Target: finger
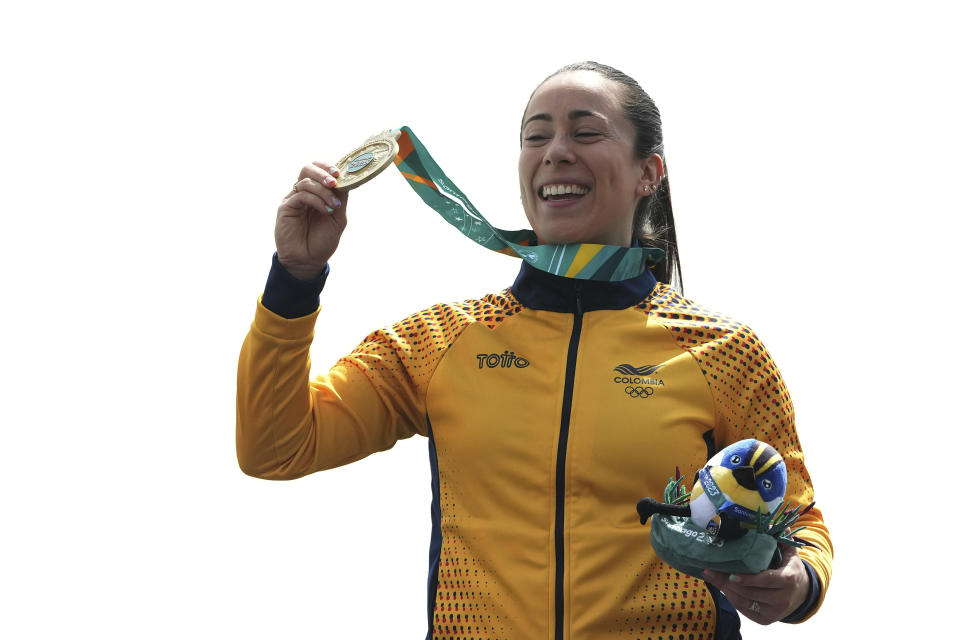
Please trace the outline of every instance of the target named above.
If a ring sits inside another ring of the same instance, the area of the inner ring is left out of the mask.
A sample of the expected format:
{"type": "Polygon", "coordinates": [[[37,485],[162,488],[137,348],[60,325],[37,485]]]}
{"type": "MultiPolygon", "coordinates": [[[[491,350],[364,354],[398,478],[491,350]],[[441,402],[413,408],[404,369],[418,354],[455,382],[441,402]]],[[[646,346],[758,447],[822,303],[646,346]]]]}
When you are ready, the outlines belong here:
{"type": "Polygon", "coordinates": [[[785,583],[790,583],[797,574],[804,571],[796,549],[787,545],[791,551],[784,551],[782,560],[778,568],[763,571],[756,574],[737,574],[735,582],[744,587],[748,587],[764,589],[782,589],[785,583]]]}
{"type": "Polygon", "coordinates": [[[725,591],[724,594],[733,606],[742,614],[754,622],[759,624],[766,625],[776,621],[776,617],[772,614],[774,609],[772,605],[761,601],[744,597],[737,593],[725,591]]]}
{"type": "Polygon", "coordinates": [[[312,164],[324,170],[334,177],[339,177],[340,171],[338,165],[328,164],[321,161],[314,161],[312,164]]]}
{"type": "Polygon", "coordinates": [[[334,177],[328,173],[319,169],[313,169],[306,167],[301,172],[296,183],[294,184],[298,185],[306,180],[311,180],[319,185],[329,189],[333,189],[336,188],[336,181],[334,177]]]}
{"type": "MultiPolygon", "coordinates": [[[[307,207],[311,208],[325,215],[334,213],[336,209],[328,204],[326,200],[314,193],[304,190],[298,190],[286,199],[284,202],[285,207],[295,209],[301,209],[307,207]]],[[[281,206],[281,216],[283,209],[281,206]]]]}
{"type": "Polygon", "coordinates": [[[723,573],[715,570],[704,569],[703,572],[704,579],[722,590],[739,585],[748,574],[723,573]]]}
{"type": "Polygon", "coordinates": [[[785,581],[785,574],[778,569],[765,571],[757,574],[741,574],[737,575],[738,580],[732,580],[728,578],[728,586],[742,592],[756,592],[771,591],[782,589],[785,581]]]}
{"type": "Polygon", "coordinates": [[[753,587],[746,587],[734,584],[730,584],[722,591],[728,596],[733,594],[747,602],[758,601],[762,603],[774,605],[779,605],[780,601],[780,594],[773,589],[769,589],[753,587]]]}
{"type": "Polygon", "coordinates": [[[740,590],[759,588],[757,589],[774,588],[777,579],[767,574],[777,574],[779,570],[768,570],[755,574],[730,574],[727,578],[730,585],[740,590]]]}
{"type": "Polygon", "coordinates": [[[753,621],[764,625],[769,624],[779,618],[774,617],[779,609],[776,605],[770,602],[772,590],[753,589],[749,587],[745,589],[741,583],[744,574],[730,574],[707,570],[703,570],[704,578],[711,584],[720,589],[734,607],[744,615],[753,621]],[[759,608],[759,612],[754,609],[759,608]]]}
{"type": "Polygon", "coordinates": [[[708,581],[726,594],[735,594],[741,598],[749,601],[758,600],[766,602],[770,600],[771,590],[747,585],[744,583],[743,578],[750,574],[722,574],[704,569],[705,578],[709,574],[708,581]]]}
{"type": "Polygon", "coordinates": [[[336,183],[336,179],[340,174],[339,168],[335,165],[330,164],[319,161],[314,161],[313,163],[303,166],[298,179],[311,178],[324,185],[331,188],[335,187],[336,183]]]}
{"type": "Polygon", "coordinates": [[[703,579],[713,585],[721,589],[725,587],[728,582],[728,574],[722,573],[708,569],[703,569],[702,571],[703,579]]]}
{"type": "Polygon", "coordinates": [[[292,194],[299,192],[306,192],[311,193],[321,198],[331,210],[342,207],[342,200],[336,192],[309,178],[305,178],[297,182],[294,186],[292,194]]]}

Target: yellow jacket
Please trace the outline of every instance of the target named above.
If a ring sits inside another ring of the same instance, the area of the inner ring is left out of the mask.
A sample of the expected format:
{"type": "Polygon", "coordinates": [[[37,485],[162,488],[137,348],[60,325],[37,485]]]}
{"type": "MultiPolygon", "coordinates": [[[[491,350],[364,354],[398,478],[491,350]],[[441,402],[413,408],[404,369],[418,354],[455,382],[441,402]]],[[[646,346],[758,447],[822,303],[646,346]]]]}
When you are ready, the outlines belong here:
{"type": "MultiPolygon", "coordinates": [[[[586,282],[556,277],[524,265],[512,289],[477,300],[435,306],[370,335],[326,374],[309,381],[309,351],[317,313],[287,320],[260,304],[240,355],[237,404],[237,452],[242,471],[265,479],[289,479],[352,462],[416,433],[429,438],[433,485],[433,536],[430,549],[429,638],[580,639],[657,637],[712,638],[739,621],[719,592],[659,561],[649,543],[649,528],[640,524],[634,507],[639,498],[660,495],[676,466],[690,478],[717,449],[751,436],[777,447],[789,467],[788,501],[809,503],[814,496],[795,429],[793,406],[775,364],[750,328],[693,304],[653,278],[652,273],[619,283],[586,282]]],[[[800,552],[818,587],[798,618],[809,617],[819,606],[830,580],[832,545],[818,509],[812,509],[799,524],[811,545],[800,552]]]]}

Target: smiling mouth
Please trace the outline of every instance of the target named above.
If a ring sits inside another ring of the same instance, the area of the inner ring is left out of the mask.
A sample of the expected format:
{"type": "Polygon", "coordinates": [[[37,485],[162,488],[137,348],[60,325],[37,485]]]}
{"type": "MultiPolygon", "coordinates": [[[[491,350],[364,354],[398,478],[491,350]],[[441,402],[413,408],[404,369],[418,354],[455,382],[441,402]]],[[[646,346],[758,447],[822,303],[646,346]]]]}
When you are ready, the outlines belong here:
{"type": "Polygon", "coordinates": [[[582,197],[589,193],[590,188],[584,185],[574,184],[557,183],[544,185],[538,190],[538,195],[542,200],[549,201],[574,200],[582,197]]]}

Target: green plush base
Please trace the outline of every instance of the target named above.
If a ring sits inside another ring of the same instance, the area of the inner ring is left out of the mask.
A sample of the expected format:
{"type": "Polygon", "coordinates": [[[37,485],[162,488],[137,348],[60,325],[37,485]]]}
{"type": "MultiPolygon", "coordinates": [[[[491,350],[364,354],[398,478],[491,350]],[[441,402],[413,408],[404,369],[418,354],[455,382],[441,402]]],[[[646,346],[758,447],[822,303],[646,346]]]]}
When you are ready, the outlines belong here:
{"type": "Polygon", "coordinates": [[[675,517],[656,514],[651,517],[651,542],[655,551],[660,558],[676,569],[697,578],[702,578],[702,569],[709,569],[724,573],[757,573],[768,569],[778,550],[778,542],[773,536],[750,531],[740,538],[730,541],[717,538],[685,517],[675,517]]]}

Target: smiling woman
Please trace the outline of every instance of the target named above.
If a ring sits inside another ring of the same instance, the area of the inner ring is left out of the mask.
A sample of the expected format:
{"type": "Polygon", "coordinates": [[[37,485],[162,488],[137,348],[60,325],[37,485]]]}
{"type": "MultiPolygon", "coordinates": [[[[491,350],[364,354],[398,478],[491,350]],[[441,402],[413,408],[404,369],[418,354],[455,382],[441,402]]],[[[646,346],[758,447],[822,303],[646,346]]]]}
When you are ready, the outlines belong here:
{"type": "Polygon", "coordinates": [[[636,158],[633,151],[633,128],[624,115],[616,97],[615,85],[594,72],[578,71],[555,76],[543,84],[532,96],[523,128],[519,168],[522,199],[527,216],[540,242],[555,244],[589,243],[629,246],[632,238],[633,214],[639,201],[662,177],[662,159],[657,154],[644,158],[636,158]]]}
{"type": "Polygon", "coordinates": [[[429,439],[433,502],[427,601],[428,639],[673,637],[682,640],[740,637],[737,610],[756,622],[801,621],[812,615],[822,602],[831,574],[832,545],[818,509],[810,509],[800,521],[808,547],[784,549],[782,565],[754,575],[712,576],[709,583],[677,572],[658,559],[633,507],[638,498],[657,493],[676,468],[690,476],[721,447],[749,437],[768,442],[779,450],[789,470],[788,501],[812,502],[813,490],[796,433],[791,399],[769,354],[750,328],[683,298],[658,109],[632,78],[595,62],[562,67],[534,90],[522,119],[519,177],[524,209],[539,244],[643,245],[664,248],[667,259],[621,280],[562,278],[523,261],[513,286],[480,299],[434,306],[371,334],[324,375],[309,381],[309,350],[328,265],[346,225],[347,191],[337,190],[338,167],[319,161],[305,167],[277,211],[274,264],[240,356],[237,401],[237,453],[242,471],[261,478],[289,479],[353,462],[417,433],[429,439]]]}
{"type": "Polygon", "coordinates": [[[519,167],[522,200],[530,223],[541,242],[590,242],[626,246],[632,243],[661,248],[667,255],[653,270],[660,281],[674,284],[682,292],[682,279],[664,155],[660,113],[652,99],[631,77],[605,65],[587,62],[567,65],[548,77],[532,94],[524,114],[519,167]],[[577,195],[564,197],[559,191],[577,195]],[[580,206],[568,210],[577,201],[580,206]]]}

